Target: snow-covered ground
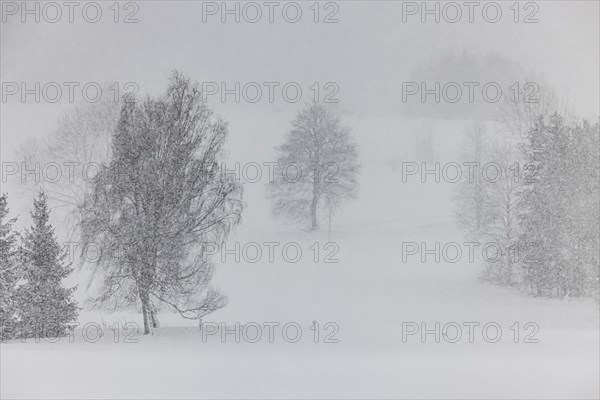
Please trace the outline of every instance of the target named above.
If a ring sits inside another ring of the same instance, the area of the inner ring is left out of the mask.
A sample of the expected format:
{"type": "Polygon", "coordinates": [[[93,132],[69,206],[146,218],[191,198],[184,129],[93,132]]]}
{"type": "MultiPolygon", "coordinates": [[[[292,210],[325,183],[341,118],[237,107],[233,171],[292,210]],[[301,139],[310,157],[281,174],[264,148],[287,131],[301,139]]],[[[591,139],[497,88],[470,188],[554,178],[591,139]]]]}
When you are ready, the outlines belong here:
{"type": "MultiPolygon", "coordinates": [[[[434,262],[432,255],[423,264],[417,255],[402,260],[402,242],[461,242],[465,241],[453,218],[452,183],[421,183],[418,178],[402,183],[401,168],[394,170],[385,160],[396,157],[403,161],[420,161],[414,149],[414,132],[420,121],[345,117],[344,122],[352,127],[361,152],[360,198],[346,206],[333,219],[330,240],[339,247],[324,248],[329,236],[325,215],[319,233],[307,233],[301,227],[276,221],[269,214],[269,202],[263,197],[266,180],[246,185],[244,221],[229,239],[227,248],[255,243],[264,251],[258,263],[248,262],[254,253],[236,263],[232,254],[222,263],[217,255],[216,285],[229,297],[229,305],[204,319],[205,337],[195,323],[170,314],[161,314],[162,327],[149,336],[132,336],[111,330],[115,321],[141,324],[141,315],[83,312],[72,343],[66,337],[55,343],[28,341],[1,344],[1,394],[3,398],[83,398],[92,393],[94,398],[435,398],[599,398],[599,304],[587,299],[552,300],[528,297],[518,292],[478,282],[480,265],[464,257],[458,262],[434,262]],[[408,322],[434,330],[437,322],[445,329],[437,344],[433,332],[422,341],[419,333],[402,338],[408,322]],[[251,326],[237,344],[233,333],[208,335],[208,331],[223,324],[234,330],[236,323],[251,326]],[[297,263],[286,262],[280,249],[289,242],[303,251],[297,263]],[[86,342],[81,329],[88,321],[99,325],[105,335],[96,343],[91,343],[95,329],[91,324],[86,342]],[[292,325],[284,338],[281,328],[288,323],[300,325],[302,332],[296,343],[290,343],[297,333],[292,325]],[[264,242],[278,242],[271,264],[264,242]],[[324,263],[325,256],[337,248],[336,263],[324,263]],[[251,344],[256,331],[254,322],[262,327],[262,338],[251,344]],[[463,335],[452,343],[458,324],[463,335]],[[270,343],[267,324],[275,323],[270,343]],[[319,337],[309,328],[317,321],[319,337]],[[314,242],[321,249],[315,263],[314,242]],[[493,344],[497,325],[503,331],[493,344]],[[469,340],[469,323],[473,328],[473,338],[469,340]],[[491,326],[484,337],[483,325],[491,326]]],[[[293,114],[238,115],[223,113],[231,121],[230,162],[274,162],[274,146],[279,144],[293,114]]],[[[458,153],[463,122],[447,121],[436,124],[435,144],[439,160],[454,160],[458,153]]]]}

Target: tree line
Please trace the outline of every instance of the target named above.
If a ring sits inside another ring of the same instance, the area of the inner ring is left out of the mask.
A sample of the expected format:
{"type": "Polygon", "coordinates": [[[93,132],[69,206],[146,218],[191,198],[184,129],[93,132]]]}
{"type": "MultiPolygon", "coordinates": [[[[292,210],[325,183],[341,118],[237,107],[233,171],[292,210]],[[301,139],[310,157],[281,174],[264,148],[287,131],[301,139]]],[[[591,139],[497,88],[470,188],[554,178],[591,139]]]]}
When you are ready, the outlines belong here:
{"type": "Polygon", "coordinates": [[[498,285],[520,287],[528,294],[548,297],[599,296],[600,272],[600,164],[600,135],[598,123],[572,117],[569,113],[558,111],[554,101],[543,104],[512,105],[500,109],[499,125],[475,121],[467,125],[465,133],[465,158],[480,165],[497,165],[502,174],[490,181],[478,173],[473,181],[460,183],[457,192],[457,215],[469,238],[485,243],[494,242],[501,251],[490,260],[486,260],[482,278],[498,285]]]}
{"type": "MultiPolygon", "coordinates": [[[[35,145],[28,144],[21,149],[22,159],[32,161],[57,161],[55,157],[83,163],[93,161],[100,166],[93,180],[62,183],[51,188],[52,200],[70,210],[69,220],[82,245],[94,243],[104,250],[117,248],[122,251],[116,259],[105,252],[96,263],[89,264],[91,280],[101,286],[98,295],[90,299],[91,305],[110,310],[137,309],[142,313],[145,335],[159,326],[158,311],[168,309],[186,318],[197,320],[227,304],[227,297],[210,285],[215,266],[211,261],[209,244],[223,244],[232,230],[241,223],[244,207],[243,186],[223,169],[224,145],[228,135],[228,124],[208,108],[197,83],[176,71],[170,77],[167,89],[161,96],[141,98],[125,95],[118,109],[108,103],[77,110],[63,119],[49,141],[35,145]]],[[[330,215],[346,200],[354,198],[357,192],[358,152],[348,129],[341,127],[338,118],[321,104],[308,104],[292,123],[293,127],[279,148],[279,166],[291,162],[307,173],[291,184],[280,172],[268,187],[268,195],[273,201],[273,214],[305,225],[311,230],[318,229],[318,210],[327,210],[330,215]],[[322,179],[322,168],[325,164],[335,167],[334,177],[329,180],[322,179]]],[[[7,325],[10,318],[27,319],[27,315],[15,311],[6,305],[13,302],[2,298],[2,323],[7,325]]],[[[4,293],[13,293],[19,287],[7,268],[4,293]]],[[[52,264],[49,259],[42,259],[30,270],[47,270],[52,264]]],[[[56,312],[61,314],[60,325],[76,317],[60,307],[56,312]]],[[[56,248],[42,248],[39,255],[46,251],[58,260],[59,252],[56,248]]],[[[8,232],[2,245],[11,249],[13,237],[8,232]]],[[[65,289],[53,302],[71,294],[73,289],[65,289]]],[[[71,268],[64,265],[61,277],[67,276],[71,268]]],[[[29,190],[39,188],[37,183],[24,186],[29,190]]],[[[47,308],[40,308],[39,315],[45,315],[47,308]]],[[[42,194],[44,205],[47,210],[46,195],[42,194]]],[[[7,230],[13,225],[11,220],[6,222],[7,230]]]]}

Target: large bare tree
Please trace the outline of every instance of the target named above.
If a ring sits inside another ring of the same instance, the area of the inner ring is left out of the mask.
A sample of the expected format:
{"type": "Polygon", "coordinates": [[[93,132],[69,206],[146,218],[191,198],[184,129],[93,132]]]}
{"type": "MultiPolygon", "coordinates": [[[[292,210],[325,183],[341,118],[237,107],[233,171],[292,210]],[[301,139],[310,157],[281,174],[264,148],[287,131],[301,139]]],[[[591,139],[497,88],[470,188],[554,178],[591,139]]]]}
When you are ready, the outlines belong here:
{"type": "Polygon", "coordinates": [[[357,177],[359,169],[357,145],[352,141],[349,129],[340,126],[339,119],[321,104],[313,103],[301,111],[292,123],[293,127],[286,137],[285,143],[277,148],[280,153],[275,170],[274,180],[269,184],[268,195],[273,201],[273,213],[278,216],[283,216],[296,222],[309,221],[311,230],[318,229],[318,208],[326,209],[331,213],[340,206],[343,201],[356,197],[358,188],[357,177]]]}
{"type": "Polygon", "coordinates": [[[222,243],[232,229],[240,220],[243,207],[241,185],[219,169],[222,150],[228,131],[226,123],[211,112],[204,103],[198,85],[176,72],[172,76],[168,89],[163,96],[137,101],[133,98],[125,98],[112,146],[112,160],[100,170],[92,191],[81,210],[82,229],[84,242],[97,242],[105,252],[97,264],[93,276],[103,278],[102,292],[96,300],[101,304],[119,308],[141,303],[145,334],[158,325],[156,311],[163,303],[186,318],[197,319],[225,305],[227,298],[209,286],[214,267],[204,252],[209,243],[222,243]]]}

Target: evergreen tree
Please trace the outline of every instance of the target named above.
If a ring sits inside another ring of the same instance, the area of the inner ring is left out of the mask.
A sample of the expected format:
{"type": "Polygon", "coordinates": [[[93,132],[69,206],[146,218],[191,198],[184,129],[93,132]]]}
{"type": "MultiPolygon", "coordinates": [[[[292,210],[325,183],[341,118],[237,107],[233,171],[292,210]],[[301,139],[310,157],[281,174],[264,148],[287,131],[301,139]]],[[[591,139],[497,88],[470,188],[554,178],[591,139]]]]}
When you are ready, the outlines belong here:
{"type": "Polygon", "coordinates": [[[571,192],[573,197],[572,206],[569,210],[570,227],[576,234],[569,238],[569,245],[573,252],[573,262],[581,267],[581,282],[572,282],[581,287],[585,294],[590,294],[600,301],[600,183],[600,125],[597,123],[583,122],[575,126],[573,134],[572,169],[573,178],[570,182],[573,188],[571,192]]]}
{"type": "Polygon", "coordinates": [[[54,230],[49,221],[50,212],[48,208],[46,195],[41,191],[39,195],[34,201],[34,209],[31,214],[32,220],[32,225],[30,229],[26,230],[23,243],[23,258],[24,266],[23,277],[24,283],[18,287],[17,292],[19,306],[20,330],[23,337],[41,336],[46,337],[57,337],[65,334],[66,330],[64,324],[76,319],[78,312],[78,308],[71,296],[77,287],[65,288],[61,282],[72,272],[72,268],[64,262],[66,254],[58,243],[54,230]]]}
{"type": "Polygon", "coordinates": [[[529,142],[524,146],[526,161],[539,166],[539,179],[532,183],[526,184],[521,197],[523,206],[520,217],[524,243],[534,243],[539,249],[535,258],[525,265],[528,272],[526,278],[530,291],[535,295],[554,296],[577,296],[597,293],[599,271],[598,248],[599,237],[598,226],[599,221],[598,210],[600,206],[598,154],[598,124],[592,125],[585,121],[581,124],[567,124],[563,117],[556,114],[547,119],[540,118],[534,128],[529,133],[529,142]]]}
{"type": "Polygon", "coordinates": [[[6,194],[0,197],[0,340],[4,341],[13,337],[15,333],[15,287],[18,276],[18,263],[16,245],[18,234],[12,229],[17,218],[7,219],[9,211],[6,194]]]}

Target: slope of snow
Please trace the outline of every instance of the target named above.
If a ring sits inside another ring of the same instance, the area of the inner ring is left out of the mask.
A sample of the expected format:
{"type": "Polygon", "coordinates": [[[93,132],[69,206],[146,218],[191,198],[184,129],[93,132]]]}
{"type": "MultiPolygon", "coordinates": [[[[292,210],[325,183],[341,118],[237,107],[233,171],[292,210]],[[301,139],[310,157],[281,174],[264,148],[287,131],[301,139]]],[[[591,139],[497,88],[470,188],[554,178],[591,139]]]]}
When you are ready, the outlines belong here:
{"type": "MultiPolygon", "coordinates": [[[[272,344],[265,335],[256,343],[212,334],[204,340],[195,323],[170,314],[161,315],[162,328],[150,336],[133,336],[137,343],[125,343],[124,331],[116,344],[111,326],[115,321],[141,323],[141,315],[83,313],[72,344],[65,337],[57,343],[14,342],[1,344],[1,395],[7,398],[84,398],[92,392],[95,398],[435,398],[599,398],[599,305],[588,299],[554,300],[530,298],[516,291],[478,282],[480,266],[463,258],[457,263],[427,261],[423,264],[417,255],[402,263],[402,242],[464,242],[461,231],[454,225],[451,183],[422,183],[417,179],[403,184],[400,169],[394,171],[384,160],[397,154],[402,161],[419,161],[413,141],[420,121],[346,118],[345,122],[352,127],[361,152],[360,197],[333,217],[331,238],[339,246],[338,263],[322,263],[329,235],[326,216],[321,217],[321,230],[315,233],[271,218],[264,194],[265,181],[246,185],[245,198],[248,205],[242,225],[230,236],[227,247],[251,243],[280,242],[273,264],[268,261],[266,252],[257,264],[243,259],[237,264],[232,255],[218,265],[215,283],[229,298],[229,305],[206,318],[205,325],[278,323],[272,344]],[[418,334],[402,339],[403,322],[425,323],[428,329],[453,323],[463,326],[462,338],[453,344],[447,339],[455,333],[449,329],[437,344],[432,333],[423,344],[418,334]],[[88,321],[101,325],[104,335],[97,344],[83,341],[81,327],[88,321]],[[295,243],[304,251],[298,263],[285,262],[280,250],[285,243],[295,243]],[[296,322],[303,330],[297,343],[286,342],[279,327],[296,322]],[[498,342],[489,343],[480,330],[486,323],[495,323],[503,330],[498,342]],[[334,337],[339,343],[323,343],[327,321],[340,327],[334,337]],[[540,327],[533,337],[538,343],[524,343],[526,322],[540,327]],[[464,323],[478,323],[471,343],[464,323]],[[316,264],[311,246],[316,241],[322,250],[316,264]],[[320,323],[319,343],[314,341],[313,321],[320,323]],[[510,327],[519,322],[518,344],[510,327]]],[[[292,115],[231,115],[230,161],[275,161],[273,147],[280,143],[292,115]]],[[[462,123],[441,121],[436,125],[435,142],[441,160],[456,160],[462,123]]]]}

